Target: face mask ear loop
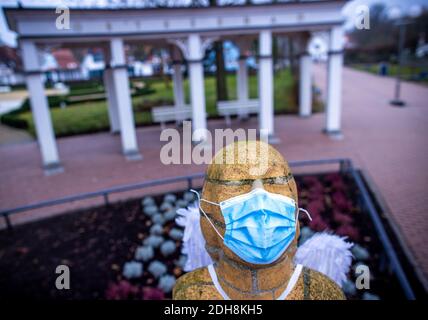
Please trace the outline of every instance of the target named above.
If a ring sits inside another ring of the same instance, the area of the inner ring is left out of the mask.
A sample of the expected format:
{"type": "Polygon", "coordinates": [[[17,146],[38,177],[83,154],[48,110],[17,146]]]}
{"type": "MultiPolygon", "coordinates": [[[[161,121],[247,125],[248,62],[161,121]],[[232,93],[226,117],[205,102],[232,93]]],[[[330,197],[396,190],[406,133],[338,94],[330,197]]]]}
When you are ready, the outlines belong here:
{"type": "Polygon", "coordinates": [[[209,203],[213,205],[221,206],[218,203],[212,202],[208,200],[202,199],[201,199],[199,194],[196,190],[192,189],[189,189],[189,190],[197,195],[199,202],[202,201],[209,203]]]}
{"type": "Polygon", "coordinates": [[[303,212],[306,214],[310,221],[312,221],[312,220],[311,216],[308,211],[302,208],[298,208],[298,212],[302,211],[303,212]]]}
{"type": "MultiPolygon", "coordinates": [[[[200,204],[201,200],[200,196],[198,192],[192,189],[190,189],[190,191],[196,194],[198,199],[199,204],[198,206],[201,211],[207,219],[208,221],[211,225],[215,231],[224,242],[224,238],[217,229],[214,225],[210,218],[208,216],[205,212],[201,207],[200,204]]],[[[211,203],[210,201],[201,199],[203,200],[201,201],[207,201],[205,202],[211,203]]],[[[211,204],[215,204],[217,203],[213,203],[211,204]]]]}

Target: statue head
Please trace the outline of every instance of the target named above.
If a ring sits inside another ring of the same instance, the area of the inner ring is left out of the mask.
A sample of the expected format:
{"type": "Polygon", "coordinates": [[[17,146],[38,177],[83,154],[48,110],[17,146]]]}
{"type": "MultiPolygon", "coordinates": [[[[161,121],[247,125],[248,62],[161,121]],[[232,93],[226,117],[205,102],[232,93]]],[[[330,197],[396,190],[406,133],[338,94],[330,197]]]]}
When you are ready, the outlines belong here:
{"type": "MultiPolygon", "coordinates": [[[[248,193],[255,188],[262,188],[271,193],[279,194],[291,198],[297,203],[298,197],[296,185],[288,164],[278,151],[268,144],[260,141],[239,141],[228,145],[216,153],[208,167],[203,187],[201,198],[213,202],[218,203],[239,195],[248,193]]],[[[225,257],[239,264],[256,269],[261,265],[246,262],[227,247],[205,217],[201,221],[201,227],[206,243],[207,250],[214,261],[220,260],[225,257]]],[[[219,232],[224,236],[225,230],[225,221],[221,210],[219,206],[202,201],[201,207],[219,232]]],[[[272,265],[282,261],[285,256],[293,257],[297,247],[297,241],[299,234],[299,226],[297,221],[296,234],[292,242],[279,258],[272,262],[272,265]]]]}

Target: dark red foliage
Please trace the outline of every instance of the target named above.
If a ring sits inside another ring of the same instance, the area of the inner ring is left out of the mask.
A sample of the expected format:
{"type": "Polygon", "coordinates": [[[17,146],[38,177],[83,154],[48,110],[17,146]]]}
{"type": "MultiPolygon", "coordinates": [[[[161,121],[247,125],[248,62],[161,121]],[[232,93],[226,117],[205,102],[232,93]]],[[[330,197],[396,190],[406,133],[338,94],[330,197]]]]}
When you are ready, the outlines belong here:
{"type": "Polygon", "coordinates": [[[335,190],[343,190],[345,187],[343,180],[336,180],[331,183],[331,186],[334,191],[335,190]]]}
{"type": "Polygon", "coordinates": [[[325,181],[332,183],[338,182],[342,182],[343,181],[343,177],[338,173],[329,173],[331,174],[327,174],[324,178],[325,181]]]}
{"type": "Polygon", "coordinates": [[[315,184],[319,182],[319,179],[315,176],[306,176],[302,178],[303,183],[308,187],[313,186],[311,185],[315,184]]]}
{"type": "Polygon", "coordinates": [[[312,201],[310,201],[305,209],[309,212],[312,218],[318,217],[325,209],[325,207],[323,199],[321,198],[320,200],[312,201]]]}
{"type": "Polygon", "coordinates": [[[314,216],[316,217],[312,217],[312,221],[309,224],[310,228],[313,230],[318,231],[316,232],[328,230],[329,228],[328,224],[320,217],[322,216],[314,216]]]}
{"type": "Polygon", "coordinates": [[[351,225],[347,224],[345,224],[336,229],[335,233],[341,236],[345,236],[349,238],[350,240],[355,241],[359,241],[360,237],[360,235],[359,230],[355,227],[351,225]]]}
{"type": "Polygon", "coordinates": [[[352,217],[341,212],[337,210],[333,210],[333,221],[340,225],[347,224],[351,224],[353,221],[352,217]]]}
{"type": "Polygon", "coordinates": [[[309,190],[308,199],[310,201],[323,201],[324,199],[324,191],[321,189],[311,189],[309,190]]]}
{"type": "Polygon", "coordinates": [[[311,193],[323,192],[324,188],[324,187],[320,181],[317,181],[313,183],[308,187],[308,189],[310,192],[311,193]]]}
{"type": "Polygon", "coordinates": [[[138,287],[132,284],[125,280],[122,280],[117,283],[111,283],[107,289],[106,292],[106,299],[111,300],[127,300],[134,299],[138,298],[140,291],[138,287]]]}
{"type": "Polygon", "coordinates": [[[334,206],[343,211],[350,211],[352,207],[352,203],[347,198],[344,193],[340,191],[335,191],[332,196],[332,200],[334,204],[334,206]]]}
{"type": "Polygon", "coordinates": [[[143,290],[143,294],[144,300],[162,300],[165,298],[165,294],[164,293],[161,289],[157,288],[149,287],[144,287],[143,290]]]}

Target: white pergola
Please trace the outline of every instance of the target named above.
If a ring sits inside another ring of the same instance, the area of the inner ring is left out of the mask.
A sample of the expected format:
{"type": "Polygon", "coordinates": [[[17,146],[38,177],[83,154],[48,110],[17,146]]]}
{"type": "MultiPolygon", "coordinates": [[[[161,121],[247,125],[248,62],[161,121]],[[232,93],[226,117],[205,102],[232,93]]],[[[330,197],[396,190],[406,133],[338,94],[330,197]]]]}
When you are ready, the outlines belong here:
{"type": "MultiPolygon", "coordinates": [[[[238,100],[245,103],[248,99],[248,75],[244,53],[254,39],[258,39],[259,129],[263,129],[270,139],[274,139],[273,73],[272,36],[294,33],[307,35],[313,32],[324,31],[329,32],[328,85],[325,130],[329,134],[338,135],[341,129],[341,79],[343,59],[343,19],[341,12],[346,0],[290,2],[261,5],[190,8],[134,9],[70,9],[70,29],[57,29],[55,8],[7,8],[5,12],[10,29],[18,33],[35,127],[44,167],[51,172],[62,170],[43,82],[38,50],[48,45],[75,46],[99,46],[104,48],[107,66],[103,76],[108,99],[108,112],[112,132],[120,132],[123,152],[128,159],[141,159],[138,147],[128,79],[124,43],[140,42],[157,43],[173,47],[174,71],[173,77],[175,106],[184,106],[183,80],[180,63],[186,62],[188,66],[194,140],[202,141],[206,138],[203,129],[207,128],[204,87],[203,58],[207,47],[218,38],[233,40],[241,50],[237,75],[237,92],[238,100]]],[[[299,114],[303,117],[310,116],[312,106],[311,59],[306,50],[300,53],[300,69],[299,114]]],[[[301,41],[308,41],[306,35],[301,41]]]]}

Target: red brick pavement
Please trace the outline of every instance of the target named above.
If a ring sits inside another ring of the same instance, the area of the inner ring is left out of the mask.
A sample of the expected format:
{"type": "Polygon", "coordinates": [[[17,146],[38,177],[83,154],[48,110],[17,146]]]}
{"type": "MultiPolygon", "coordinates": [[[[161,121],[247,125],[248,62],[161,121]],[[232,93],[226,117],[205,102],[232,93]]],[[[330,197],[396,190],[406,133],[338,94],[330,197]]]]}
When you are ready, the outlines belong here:
{"type": "MultiPolygon", "coordinates": [[[[415,258],[417,266],[423,273],[428,274],[428,217],[425,208],[428,197],[424,191],[428,184],[428,151],[426,141],[428,133],[428,87],[407,83],[402,84],[403,99],[408,103],[406,108],[391,107],[388,103],[393,93],[394,80],[345,68],[343,78],[343,140],[335,141],[321,133],[324,123],[324,114],[317,114],[309,118],[302,119],[296,116],[276,116],[275,121],[275,130],[281,141],[277,147],[289,161],[335,157],[348,157],[368,175],[385,201],[390,219],[398,225],[399,232],[415,258]]],[[[36,143],[0,147],[1,166],[0,173],[0,209],[12,207],[83,192],[95,191],[104,188],[158,178],[201,172],[205,171],[205,165],[163,165],[159,158],[161,146],[159,139],[160,130],[157,126],[137,129],[139,145],[144,158],[140,161],[127,161],[121,154],[120,137],[105,133],[58,139],[59,152],[66,171],[62,174],[45,177],[40,167],[40,157],[36,143]]],[[[324,66],[314,66],[314,80],[320,88],[324,89],[326,76],[324,66]]],[[[253,118],[245,123],[234,122],[232,127],[257,128],[257,120],[253,118]]],[[[224,127],[224,122],[220,120],[209,121],[210,129],[224,127]]],[[[37,212],[37,217],[51,215],[53,210],[45,209],[37,212]]],[[[21,221],[35,218],[36,214],[28,213],[16,219],[21,221]]],[[[152,188],[144,192],[156,192],[161,188],[152,188]]],[[[82,204],[76,204],[61,209],[68,209],[82,204]]],[[[95,204],[93,199],[85,204],[95,204]]],[[[126,196],[136,195],[135,192],[126,196]]]]}

